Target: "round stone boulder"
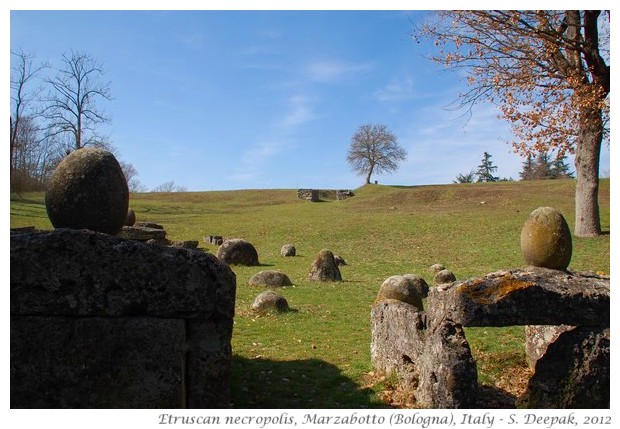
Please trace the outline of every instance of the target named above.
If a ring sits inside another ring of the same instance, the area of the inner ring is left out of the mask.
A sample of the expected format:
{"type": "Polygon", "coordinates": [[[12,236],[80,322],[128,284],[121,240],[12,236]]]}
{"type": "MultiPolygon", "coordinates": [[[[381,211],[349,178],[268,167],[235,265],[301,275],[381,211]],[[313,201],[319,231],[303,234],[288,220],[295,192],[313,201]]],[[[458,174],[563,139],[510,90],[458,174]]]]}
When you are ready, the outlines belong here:
{"type": "Polygon", "coordinates": [[[410,283],[420,294],[424,298],[428,297],[429,287],[426,281],[421,277],[415,274],[404,274],[403,277],[405,277],[410,283]]]}
{"type": "Polygon", "coordinates": [[[294,245],[292,244],[285,244],[281,249],[281,256],[286,257],[292,257],[296,256],[296,249],[294,245]]]}
{"type": "Polygon", "coordinates": [[[280,294],[276,292],[268,290],[263,292],[256,297],[251,307],[253,311],[261,313],[266,313],[274,311],[279,312],[285,312],[289,310],[289,306],[287,300],[280,294]]]}
{"type": "Polygon", "coordinates": [[[430,272],[434,275],[435,275],[439,272],[446,269],[445,266],[439,263],[435,263],[437,264],[433,264],[430,268],[430,272]]]}
{"type": "Polygon", "coordinates": [[[312,263],[309,273],[309,279],[316,281],[342,281],[341,274],[333,254],[330,250],[322,249],[312,263]]]}
{"type": "Polygon", "coordinates": [[[445,269],[443,269],[435,274],[434,280],[434,284],[440,284],[451,283],[457,280],[455,276],[454,273],[449,270],[445,269]]]}
{"type": "Polygon", "coordinates": [[[124,225],[127,226],[132,226],[134,225],[136,221],[136,217],[135,213],[133,209],[129,208],[127,212],[127,213],[124,225]]]}
{"type": "Polygon", "coordinates": [[[96,148],[82,148],[71,153],[61,161],[48,181],[45,197],[47,213],[52,225],[56,228],[85,229],[114,235],[118,233],[125,223],[128,211],[129,193],[126,179],[118,162],[114,155],[108,151],[96,148]]]}
{"type": "Polygon", "coordinates": [[[230,239],[223,242],[221,246],[219,247],[216,255],[219,260],[230,265],[235,265],[256,266],[260,265],[258,259],[258,254],[254,246],[246,240],[240,239],[230,239]]]}
{"type": "Polygon", "coordinates": [[[401,275],[396,275],[388,278],[383,282],[377,295],[376,302],[391,299],[398,300],[409,304],[421,311],[423,310],[422,295],[419,290],[409,278],[401,275]]]}
{"type": "Polygon", "coordinates": [[[572,255],[572,240],[570,231],[567,222],[561,213],[553,207],[539,207],[533,211],[525,222],[521,231],[520,243],[523,256],[527,264],[533,266],[559,270],[565,270],[569,265],[572,255]]]}
{"type": "Polygon", "coordinates": [[[249,285],[253,286],[280,287],[293,285],[290,279],[286,274],[281,272],[273,270],[264,270],[266,271],[261,271],[253,275],[249,280],[249,285]]]}

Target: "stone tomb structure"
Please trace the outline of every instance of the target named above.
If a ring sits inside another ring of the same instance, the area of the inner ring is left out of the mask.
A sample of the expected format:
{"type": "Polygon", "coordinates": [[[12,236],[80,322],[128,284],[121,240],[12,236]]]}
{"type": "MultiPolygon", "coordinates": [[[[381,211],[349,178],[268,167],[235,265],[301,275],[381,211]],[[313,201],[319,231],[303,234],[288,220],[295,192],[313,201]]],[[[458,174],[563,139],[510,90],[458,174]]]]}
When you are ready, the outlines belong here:
{"type": "Polygon", "coordinates": [[[317,202],[320,201],[319,193],[319,189],[299,189],[298,192],[298,199],[301,199],[313,202],[317,202]]]}
{"type": "Polygon", "coordinates": [[[298,199],[301,199],[313,202],[321,201],[321,194],[322,194],[329,199],[333,199],[334,198],[338,201],[347,199],[354,196],[354,193],[350,190],[336,190],[314,189],[298,189],[298,199]]]}
{"type": "Polygon", "coordinates": [[[10,394],[11,408],[221,408],[230,406],[230,369],[232,356],[231,343],[235,302],[236,278],[230,268],[212,255],[192,250],[150,245],[136,241],[85,230],[58,229],[51,231],[16,234],[10,237],[10,394]]]}
{"type": "Polygon", "coordinates": [[[478,278],[446,284],[431,288],[424,311],[402,301],[391,299],[375,301],[371,310],[372,337],[371,344],[371,356],[374,367],[384,373],[397,373],[401,387],[411,392],[420,406],[427,408],[475,408],[477,396],[477,368],[462,327],[497,327],[521,325],[551,326],[568,325],[572,328],[554,337],[536,357],[534,372],[520,406],[532,408],[609,408],[609,366],[610,278],[593,274],[534,267],[522,269],[497,272],[478,278]]]}

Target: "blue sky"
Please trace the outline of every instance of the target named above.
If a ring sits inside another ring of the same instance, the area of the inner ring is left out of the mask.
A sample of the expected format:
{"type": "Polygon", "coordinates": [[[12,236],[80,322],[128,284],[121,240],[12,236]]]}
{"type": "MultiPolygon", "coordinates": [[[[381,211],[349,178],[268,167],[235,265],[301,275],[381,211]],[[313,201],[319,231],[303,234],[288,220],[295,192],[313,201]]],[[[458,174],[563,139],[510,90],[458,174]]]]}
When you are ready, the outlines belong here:
{"type": "MultiPolygon", "coordinates": [[[[493,106],[477,104],[469,121],[461,117],[464,112],[446,109],[465,87],[457,74],[446,71],[423,57],[433,47],[411,41],[412,24],[429,12],[420,11],[55,11],[10,11],[10,47],[31,52],[57,66],[62,53],[72,50],[85,51],[103,63],[114,100],[97,104],[113,118],[104,130],[117,150],[118,158],[135,166],[140,182],[149,190],[169,180],[191,191],[266,188],[357,188],[365,179],[352,173],[345,159],[352,135],[362,123],[383,123],[396,134],[399,142],[409,153],[397,172],[372,178],[386,184],[413,185],[451,183],[459,173],[467,173],[478,165],[485,150],[492,155],[499,176],[517,178],[523,160],[511,152],[509,125],[497,119],[493,106]]],[[[601,173],[609,173],[609,148],[603,147],[601,173]]]]}

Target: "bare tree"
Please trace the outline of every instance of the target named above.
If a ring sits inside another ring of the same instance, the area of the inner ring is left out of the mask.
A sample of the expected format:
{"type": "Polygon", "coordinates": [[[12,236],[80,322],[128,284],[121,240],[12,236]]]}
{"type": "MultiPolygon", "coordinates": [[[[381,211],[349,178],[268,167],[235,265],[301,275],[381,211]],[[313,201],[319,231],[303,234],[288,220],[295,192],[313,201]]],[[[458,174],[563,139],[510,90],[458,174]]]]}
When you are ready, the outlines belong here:
{"type": "Polygon", "coordinates": [[[30,116],[22,116],[19,122],[18,129],[19,138],[17,140],[14,150],[12,162],[13,168],[11,176],[11,190],[17,192],[42,189],[47,179],[61,158],[62,154],[56,141],[52,137],[45,135],[45,129],[40,126],[36,119],[30,116]]]}
{"type": "Polygon", "coordinates": [[[68,133],[72,136],[73,149],[79,149],[88,145],[105,146],[105,140],[98,132],[98,126],[109,122],[110,118],[97,108],[96,102],[100,99],[111,100],[110,89],[110,83],[100,81],[104,74],[102,66],[89,55],[82,52],[71,51],[70,54],[62,54],[62,65],[57,76],[47,81],[53,89],[47,100],[47,104],[44,114],[54,135],[68,133]]]}
{"type": "Polygon", "coordinates": [[[10,172],[12,173],[14,168],[15,150],[21,144],[25,144],[28,140],[34,138],[31,132],[28,139],[21,139],[20,133],[22,130],[33,131],[33,120],[38,114],[32,110],[32,103],[36,101],[42,89],[41,86],[36,84],[36,80],[41,71],[49,67],[47,63],[42,63],[38,65],[33,65],[34,55],[25,53],[21,49],[11,50],[11,54],[15,62],[11,70],[10,86],[11,90],[10,140],[10,172]],[[23,117],[29,117],[29,123],[24,126],[21,124],[23,117]]]}
{"type": "Polygon", "coordinates": [[[144,185],[137,179],[138,173],[134,166],[130,163],[120,161],[119,163],[124,175],[128,185],[129,191],[133,193],[137,192],[141,192],[145,191],[144,185]]]}
{"type": "Polygon", "coordinates": [[[347,160],[351,168],[359,175],[366,175],[366,184],[370,184],[370,179],[373,173],[379,174],[384,173],[389,173],[397,170],[400,161],[406,160],[407,154],[406,150],[398,145],[396,136],[384,125],[364,124],[358,128],[352,137],[351,144],[348,151],[347,160]]]}
{"type": "Polygon", "coordinates": [[[460,98],[462,106],[471,106],[481,99],[487,99],[499,106],[504,118],[510,121],[516,140],[511,143],[517,152],[525,156],[554,149],[561,154],[565,152],[576,153],[575,161],[577,184],[575,197],[576,215],[575,236],[595,236],[601,233],[598,199],[599,156],[602,142],[608,131],[610,80],[609,51],[609,13],[595,10],[581,11],[490,11],[475,10],[471,11],[441,11],[436,14],[437,20],[427,22],[416,31],[416,38],[430,38],[439,49],[432,59],[454,69],[465,69],[470,87],[460,98]]]}
{"type": "Polygon", "coordinates": [[[177,186],[174,181],[168,181],[154,188],[153,188],[152,192],[184,192],[188,189],[182,186],[177,186]]]}

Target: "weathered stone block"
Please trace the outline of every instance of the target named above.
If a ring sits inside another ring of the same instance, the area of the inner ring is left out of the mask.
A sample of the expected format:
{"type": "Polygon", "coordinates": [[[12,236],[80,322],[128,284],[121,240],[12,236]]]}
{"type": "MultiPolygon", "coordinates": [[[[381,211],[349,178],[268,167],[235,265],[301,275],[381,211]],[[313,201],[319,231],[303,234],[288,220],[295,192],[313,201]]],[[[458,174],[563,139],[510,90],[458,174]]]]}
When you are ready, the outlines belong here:
{"type": "Polygon", "coordinates": [[[312,202],[316,202],[320,201],[320,197],[319,190],[317,189],[299,189],[298,192],[298,198],[301,199],[307,200],[312,202]]]}
{"type": "MultiPolygon", "coordinates": [[[[412,372],[417,379],[418,364],[418,357],[424,353],[426,333],[426,314],[414,306],[399,300],[388,299],[373,304],[371,308],[371,360],[374,367],[380,371],[389,374],[395,372],[405,375],[412,372]]],[[[417,382],[411,380],[409,384],[413,388],[417,387],[417,382]]],[[[414,377],[405,377],[410,379],[414,377]]]]}
{"type": "Polygon", "coordinates": [[[187,350],[186,373],[186,395],[185,408],[230,408],[230,371],[232,356],[231,340],[233,328],[230,318],[215,318],[210,320],[196,319],[186,320],[186,344],[187,350]]]}
{"type": "Polygon", "coordinates": [[[475,405],[477,388],[477,371],[475,362],[461,326],[447,319],[441,320],[434,326],[428,320],[425,313],[410,304],[396,300],[386,300],[373,304],[371,311],[372,338],[371,343],[371,358],[374,367],[387,374],[396,373],[400,383],[399,387],[412,392],[419,406],[429,408],[467,408],[475,405]]]}
{"type": "Polygon", "coordinates": [[[232,354],[230,343],[234,313],[236,281],[234,273],[212,255],[192,250],[159,247],[85,230],[60,230],[11,236],[11,407],[138,408],[225,407],[229,405],[229,376],[232,354]]]}
{"type": "Polygon", "coordinates": [[[476,405],[477,377],[476,365],[461,326],[505,326],[538,324],[551,325],[583,325],[566,327],[548,326],[528,326],[532,341],[528,354],[535,365],[535,372],[529,383],[527,395],[521,406],[533,408],[608,408],[610,403],[609,322],[610,318],[609,277],[586,273],[567,272],[542,268],[529,267],[523,270],[501,271],[483,277],[433,287],[425,304],[426,313],[409,304],[394,299],[374,303],[371,310],[372,333],[371,356],[374,367],[386,373],[394,372],[399,376],[400,387],[414,394],[418,406],[430,408],[451,408],[472,407],[476,405]]]}
{"type": "Polygon", "coordinates": [[[343,200],[354,196],[354,193],[350,190],[337,190],[336,193],[336,200],[343,200]]]}
{"type": "Polygon", "coordinates": [[[166,238],[166,231],[162,229],[138,226],[129,226],[125,225],[117,235],[122,238],[126,239],[139,241],[158,240],[162,240],[166,238]]]}
{"type": "Polygon", "coordinates": [[[151,222],[150,222],[139,221],[135,222],[134,226],[142,228],[147,228],[158,229],[163,230],[164,229],[163,225],[151,222]]]}
{"type": "Polygon", "coordinates": [[[421,369],[418,387],[415,392],[417,401],[423,406],[431,408],[473,408],[476,403],[478,386],[477,379],[477,368],[463,330],[461,326],[448,319],[443,319],[429,326],[425,343],[425,351],[420,360],[421,369]]]}
{"type": "Polygon", "coordinates": [[[549,344],[544,355],[540,357],[536,363],[535,372],[529,382],[525,398],[520,406],[531,408],[603,409],[610,407],[610,328],[575,327],[560,334],[555,341],[549,344]]]}
{"type": "Polygon", "coordinates": [[[448,315],[455,322],[467,326],[563,325],[609,326],[610,312],[609,277],[600,276],[590,273],[568,272],[535,267],[529,267],[522,270],[500,271],[465,281],[452,283],[445,287],[438,287],[431,290],[429,298],[434,304],[427,309],[434,315],[448,315]]]}
{"type": "Polygon", "coordinates": [[[184,392],[183,368],[185,356],[184,347],[184,322],[180,319],[168,319],[125,317],[110,318],[102,317],[11,316],[11,408],[178,408],[183,406],[184,392]]]}
{"type": "Polygon", "coordinates": [[[549,345],[555,341],[564,332],[571,329],[574,329],[574,326],[564,325],[529,325],[525,327],[525,344],[526,360],[530,368],[534,369],[537,361],[544,355],[549,345]]]}

